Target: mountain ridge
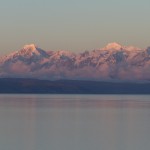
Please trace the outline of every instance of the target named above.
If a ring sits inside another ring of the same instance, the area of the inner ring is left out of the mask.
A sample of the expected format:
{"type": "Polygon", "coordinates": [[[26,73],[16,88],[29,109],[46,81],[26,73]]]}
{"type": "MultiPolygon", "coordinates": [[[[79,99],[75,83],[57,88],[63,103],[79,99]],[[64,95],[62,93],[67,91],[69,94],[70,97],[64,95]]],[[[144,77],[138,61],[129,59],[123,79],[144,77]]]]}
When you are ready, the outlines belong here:
{"type": "Polygon", "coordinates": [[[55,51],[45,51],[34,44],[25,45],[22,49],[0,58],[0,77],[15,77],[44,79],[53,80],[63,79],[92,80],[109,80],[116,81],[114,80],[125,81],[150,81],[150,48],[145,49],[141,49],[133,46],[123,46],[115,42],[107,44],[104,48],[97,49],[90,51],[86,51],[78,54],[68,51],[63,50],[55,51]]]}

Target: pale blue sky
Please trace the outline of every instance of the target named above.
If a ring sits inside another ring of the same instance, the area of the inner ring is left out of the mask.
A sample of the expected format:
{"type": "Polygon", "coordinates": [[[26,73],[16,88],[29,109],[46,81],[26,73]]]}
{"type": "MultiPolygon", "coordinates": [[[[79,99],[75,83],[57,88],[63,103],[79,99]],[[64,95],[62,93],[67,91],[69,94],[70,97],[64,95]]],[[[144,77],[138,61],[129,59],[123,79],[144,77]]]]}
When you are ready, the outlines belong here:
{"type": "Polygon", "coordinates": [[[0,55],[6,54],[15,50],[20,49],[23,45],[33,43],[46,50],[56,50],[61,49],[70,50],[76,52],[98,48],[105,46],[108,42],[117,42],[123,45],[134,45],[143,48],[150,46],[150,0],[11,0],[0,0],[0,55]]]}

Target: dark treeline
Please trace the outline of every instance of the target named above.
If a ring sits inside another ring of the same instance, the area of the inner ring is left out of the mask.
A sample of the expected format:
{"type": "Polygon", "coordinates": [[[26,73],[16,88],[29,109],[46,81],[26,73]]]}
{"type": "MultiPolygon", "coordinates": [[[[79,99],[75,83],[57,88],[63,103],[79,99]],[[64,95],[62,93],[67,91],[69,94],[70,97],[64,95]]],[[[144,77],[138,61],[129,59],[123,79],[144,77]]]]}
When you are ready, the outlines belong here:
{"type": "Polygon", "coordinates": [[[119,82],[111,82],[93,81],[89,81],[69,80],[61,80],[53,81],[45,80],[31,79],[11,78],[1,78],[0,81],[0,93],[35,93],[42,94],[40,93],[64,94],[150,94],[150,83],[139,83],[123,82],[125,83],[119,82]]]}

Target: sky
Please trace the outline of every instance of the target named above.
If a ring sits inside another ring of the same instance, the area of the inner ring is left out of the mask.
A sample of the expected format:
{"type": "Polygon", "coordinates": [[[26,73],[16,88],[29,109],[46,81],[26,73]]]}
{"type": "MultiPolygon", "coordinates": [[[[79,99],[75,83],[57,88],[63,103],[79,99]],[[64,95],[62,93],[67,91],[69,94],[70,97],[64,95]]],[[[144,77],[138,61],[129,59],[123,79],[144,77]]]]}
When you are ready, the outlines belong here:
{"type": "Polygon", "coordinates": [[[150,8],[150,0],[11,0],[0,0],[0,55],[4,55],[9,53],[15,50],[21,49],[24,45],[32,43],[45,50],[69,50],[74,52],[78,52],[82,51],[95,49],[103,47],[108,43],[113,42],[117,42],[123,45],[133,45],[141,48],[145,48],[150,45],[150,8]]]}

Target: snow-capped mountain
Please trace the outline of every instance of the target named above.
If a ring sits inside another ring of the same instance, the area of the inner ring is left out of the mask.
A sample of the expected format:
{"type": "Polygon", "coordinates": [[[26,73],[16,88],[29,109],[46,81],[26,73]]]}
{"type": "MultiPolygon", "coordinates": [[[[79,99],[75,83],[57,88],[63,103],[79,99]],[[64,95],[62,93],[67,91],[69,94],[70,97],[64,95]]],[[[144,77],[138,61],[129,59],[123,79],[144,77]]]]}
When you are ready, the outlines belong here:
{"type": "Polygon", "coordinates": [[[60,79],[74,79],[97,80],[146,80],[146,81],[150,80],[150,46],[146,49],[142,49],[131,46],[122,46],[117,43],[110,43],[103,48],[90,51],[86,51],[82,53],[77,54],[67,51],[60,50],[58,51],[45,51],[39,48],[33,44],[26,45],[20,50],[12,53],[6,56],[0,57],[0,77],[17,77],[36,78],[53,80],[60,79]]]}

